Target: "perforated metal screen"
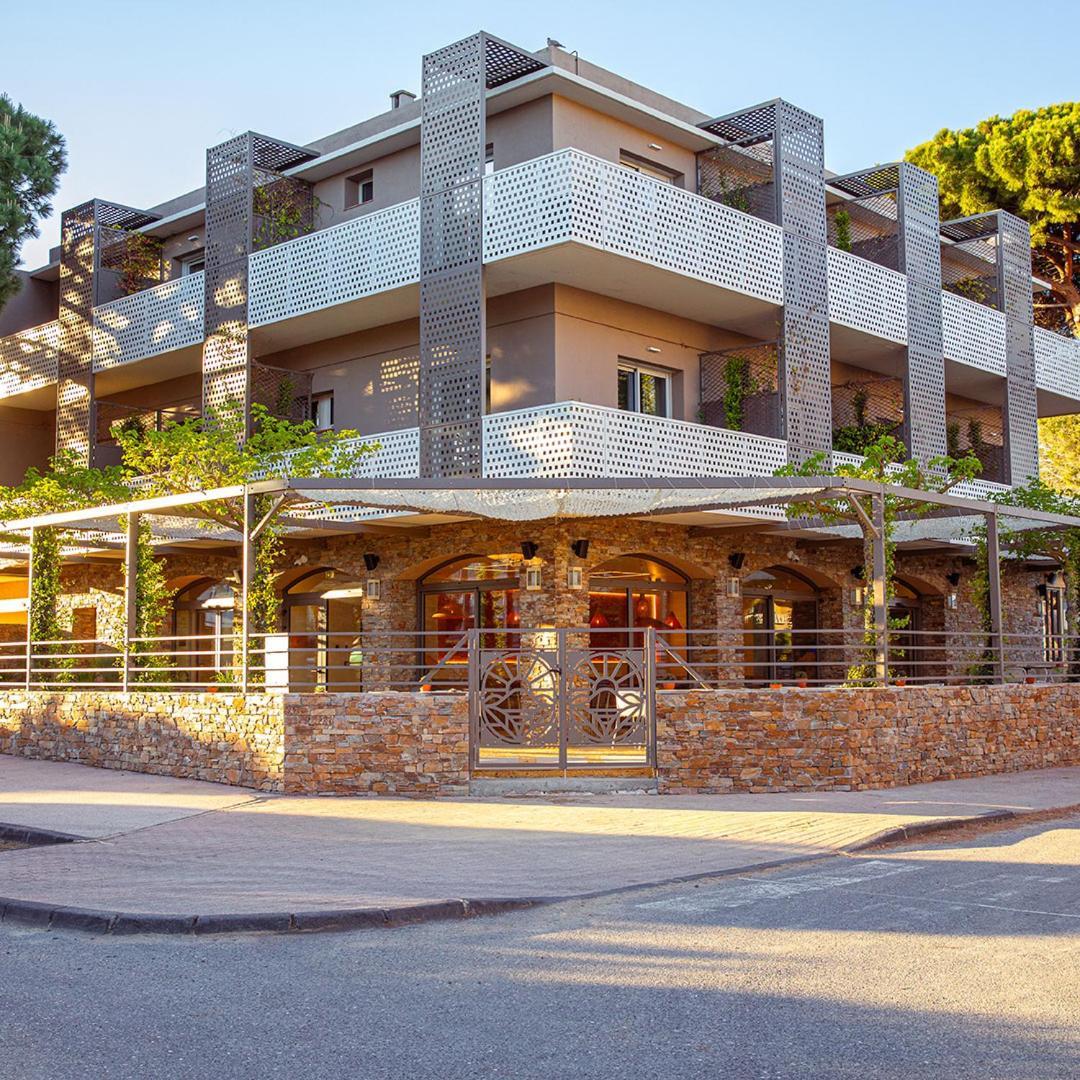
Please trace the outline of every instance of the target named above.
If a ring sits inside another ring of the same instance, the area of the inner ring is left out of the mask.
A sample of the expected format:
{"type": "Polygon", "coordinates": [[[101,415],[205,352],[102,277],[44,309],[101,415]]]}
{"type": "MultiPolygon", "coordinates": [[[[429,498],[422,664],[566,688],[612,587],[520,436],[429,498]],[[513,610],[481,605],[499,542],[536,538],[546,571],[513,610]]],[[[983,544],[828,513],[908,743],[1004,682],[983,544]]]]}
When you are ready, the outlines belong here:
{"type": "Polygon", "coordinates": [[[1021,484],[1038,474],[1037,410],[1035,372],[1034,329],[1032,295],[1032,268],[1029,224],[1021,219],[1003,211],[998,211],[999,284],[1006,321],[1006,430],[1010,484],[1021,484]]]}
{"type": "Polygon", "coordinates": [[[117,238],[156,220],[155,216],[133,208],[94,199],[62,213],[61,224],[60,291],[58,327],[56,449],[73,453],[87,464],[91,463],[95,441],[93,387],[93,314],[95,305],[107,297],[102,297],[102,248],[117,238]]]}
{"type": "Polygon", "coordinates": [[[482,32],[425,56],[422,64],[420,226],[420,319],[419,412],[421,473],[426,476],[479,476],[483,469],[482,425],[485,403],[486,309],[483,258],[483,212],[486,135],[486,90],[544,67],[542,63],[525,52],[482,32]]]}
{"type": "Polygon", "coordinates": [[[779,380],[784,431],[792,460],[801,461],[815,452],[831,450],[830,367],[827,232],[825,204],[823,121],[780,99],[700,125],[731,145],[703,152],[699,157],[698,177],[701,194],[749,214],[776,222],[783,230],[783,301],[779,337],[779,380]]]}

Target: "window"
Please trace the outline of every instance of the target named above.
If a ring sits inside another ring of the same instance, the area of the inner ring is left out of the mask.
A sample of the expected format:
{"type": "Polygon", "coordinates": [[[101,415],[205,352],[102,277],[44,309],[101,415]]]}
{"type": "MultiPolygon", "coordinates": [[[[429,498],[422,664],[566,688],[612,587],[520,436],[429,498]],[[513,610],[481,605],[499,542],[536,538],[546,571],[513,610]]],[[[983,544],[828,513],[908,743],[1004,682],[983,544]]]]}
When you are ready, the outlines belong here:
{"type": "Polygon", "coordinates": [[[494,150],[493,143],[488,143],[485,147],[484,176],[491,175],[495,171],[494,158],[494,150]]]}
{"type": "Polygon", "coordinates": [[[1043,658],[1045,662],[1060,663],[1064,658],[1064,589],[1050,585],[1045,585],[1039,588],[1041,610],[1043,622],[1043,658]]]}
{"type": "Polygon", "coordinates": [[[484,404],[484,413],[488,415],[491,411],[491,403],[492,399],[491,395],[492,387],[492,360],[490,354],[485,358],[485,386],[484,391],[485,395],[484,404]]]}
{"type": "Polygon", "coordinates": [[[654,369],[628,364],[620,364],[618,372],[618,408],[627,411],[638,412],[655,416],[667,417],[671,415],[671,375],[654,369]]]}
{"type": "Polygon", "coordinates": [[[333,391],[312,394],[310,419],[318,430],[324,430],[332,428],[334,424],[334,398],[333,391]]]}
{"type": "Polygon", "coordinates": [[[374,193],[373,170],[367,169],[346,179],[345,186],[345,208],[348,209],[369,203],[374,200],[374,193]]]}
{"type": "Polygon", "coordinates": [[[180,259],[180,272],[181,276],[188,276],[205,270],[205,250],[200,250],[186,255],[180,259]]]}
{"type": "Polygon", "coordinates": [[[682,186],[684,175],[663,165],[637,156],[627,151],[620,151],[619,164],[624,167],[662,182],[678,186],[682,186]]]}

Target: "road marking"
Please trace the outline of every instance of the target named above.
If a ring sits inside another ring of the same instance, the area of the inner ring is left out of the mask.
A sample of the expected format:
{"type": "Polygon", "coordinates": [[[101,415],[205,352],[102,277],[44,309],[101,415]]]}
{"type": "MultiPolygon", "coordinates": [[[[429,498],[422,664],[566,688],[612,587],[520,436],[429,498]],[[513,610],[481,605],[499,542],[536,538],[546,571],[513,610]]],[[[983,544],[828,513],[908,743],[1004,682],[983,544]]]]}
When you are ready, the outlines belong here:
{"type": "Polygon", "coordinates": [[[877,860],[848,863],[843,872],[821,870],[780,878],[762,878],[738,877],[733,885],[718,883],[716,891],[704,891],[638,904],[638,908],[686,912],[701,912],[722,908],[734,908],[771,900],[782,900],[812,892],[863,884],[878,879],[922,869],[918,866],[877,860]]]}

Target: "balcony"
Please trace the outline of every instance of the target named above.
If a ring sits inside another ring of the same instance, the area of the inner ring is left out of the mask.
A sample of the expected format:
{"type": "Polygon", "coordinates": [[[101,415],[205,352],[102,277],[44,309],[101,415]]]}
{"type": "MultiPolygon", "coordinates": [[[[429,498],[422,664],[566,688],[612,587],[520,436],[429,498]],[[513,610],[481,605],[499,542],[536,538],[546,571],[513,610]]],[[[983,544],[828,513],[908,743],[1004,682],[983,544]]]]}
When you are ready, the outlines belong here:
{"type": "Polygon", "coordinates": [[[93,369],[96,374],[134,361],[202,344],[204,336],[204,274],[199,272],[164,283],[97,307],[94,311],[94,346],[93,369]]]}
{"type": "MultiPolygon", "coordinates": [[[[498,172],[486,178],[484,251],[490,296],[556,280],[594,290],[600,280],[611,295],[742,330],[764,341],[775,336],[775,314],[782,301],[783,232],[771,223],[576,150],[568,148],[498,172]]],[[[413,200],[254,253],[250,261],[249,320],[261,354],[417,316],[419,274],[419,201],[413,200]]],[[[105,392],[197,369],[202,336],[203,276],[197,273],[100,306],[95,311],[94,371],[108,378],[105,392]],[[149,358],[160,358],[136,374],[122,369],[149,358]]],[[[894,270],[832,246],[828,252],[829,302],[835,350],[841,359],[858,359],[859,350],[893,352],[906,341],[906,278],[894,270]]],[[[945,358],[968,379],[1005,376],[1004,316],[994,309],[949,291],[942,294],[945,358]]],[[[3,340],[0,398],[38,390],[55,380],[57,326],[50,324],[3,340]]],[[[1070,411],[1080,399],[1080,342],[1036,331],[1039,402],[1058,412],[1070,411]]]]}
{"type": "MultiPolygon", "coordinates": [[[[57,320],[0,338],[0,398],[8,399],[32,395],[56,383],[57,377],[60,328],[57,320]]],[[[22,403],[16,400],[8,403],[16,406],[22,403]]]]}

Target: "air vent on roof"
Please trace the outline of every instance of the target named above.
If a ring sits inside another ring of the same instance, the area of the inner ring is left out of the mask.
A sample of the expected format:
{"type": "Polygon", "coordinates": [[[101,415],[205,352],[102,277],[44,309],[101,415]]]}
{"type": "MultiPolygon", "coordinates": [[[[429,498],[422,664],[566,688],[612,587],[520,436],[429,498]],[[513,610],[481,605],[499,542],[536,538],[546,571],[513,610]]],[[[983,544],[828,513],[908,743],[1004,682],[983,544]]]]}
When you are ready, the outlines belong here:
{"type": "Polygon", "coordinates": [[[407,90],[397,90],[390,94],[391,105],[392,109],[398,109],[405,103],[416,100],[417,95],[407,90]]]}

